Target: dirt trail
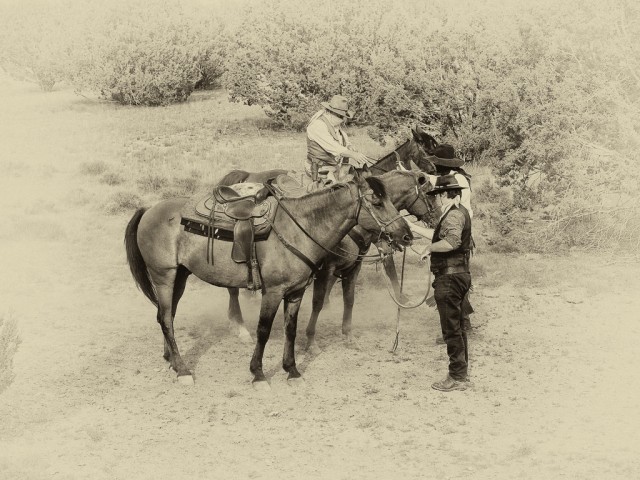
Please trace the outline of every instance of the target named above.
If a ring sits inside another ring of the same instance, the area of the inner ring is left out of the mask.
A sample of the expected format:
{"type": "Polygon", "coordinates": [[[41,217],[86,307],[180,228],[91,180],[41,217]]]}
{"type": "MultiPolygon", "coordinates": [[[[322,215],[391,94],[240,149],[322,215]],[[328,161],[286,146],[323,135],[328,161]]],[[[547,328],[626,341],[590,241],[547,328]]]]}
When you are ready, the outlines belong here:
{"type": "MultiPolygon", "coordinates": [[[[78,117],[89,113],[55,108],[69,99],[62,93],[44,110],[35,92],[23,87],[12,91],[0,120],[11,132],[2,141],[2,231],[0,245],[3,253],[2,308],[18,320],[22,342],[15,359],[16,380],[0,397],[0,479],[316,478],[320,479],[541,478],[630,479],[640,476],[636,370],[640,367],[636,349],[640,335],[637,266],[577,254],[562,258],[503,258],[480,253],[476,261],[484,266],[475,283],[471,362],[472,390],[443,395],[428,386],[445,372],[445,350],[434,343],[438,328],[434,309],[421,308],[403,313],[399,350],[389,354],[395,330],[395,309],[372,266],[365,267],[354,315],[355,347],[343,344],[340,331],[341,301],[337,289],[317,328],[322,353],[314,357],[298,352],[305,386],[290,388],[280,367],[283,343],[281,314],[277,317],[264,359],[272,389],[268,396],[252,390],[248,366],[253,346],[241,343],[227,331],[226,292],[190,279],[177,319],[177,339],[197,383],[188,389],[178,384],[162,358],[162,339],[153,308],[133,284],[124,257],[122,237],[129,215],[109,216],[86,209],[93,196],[77,167],[82,158],[65,157],[65,145],[83,135],[78,117]]],[[[250,330],[254,332],[260,297],[246,294],[240,298],[250,330]]],[[[300,314],[299,342],[302,346],[311,299],[306,295],[300,314]]]]}

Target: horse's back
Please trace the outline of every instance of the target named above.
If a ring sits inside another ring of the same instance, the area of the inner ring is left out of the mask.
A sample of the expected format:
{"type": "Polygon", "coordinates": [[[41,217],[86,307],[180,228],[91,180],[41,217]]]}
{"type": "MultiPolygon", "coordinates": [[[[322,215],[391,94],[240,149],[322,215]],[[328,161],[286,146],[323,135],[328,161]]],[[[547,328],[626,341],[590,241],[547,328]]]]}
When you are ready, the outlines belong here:
{"type": "Polygon", "coordinates": [[[255,183],[264,183],[275,178],[279,175],[288,173],[288,171],[284,169],[273,169],[259,172],[249,172],[241,170],[233,170],[226,174],[218,183],[218,185],[224,185],[229,186],[244,182],[255,183]]]}

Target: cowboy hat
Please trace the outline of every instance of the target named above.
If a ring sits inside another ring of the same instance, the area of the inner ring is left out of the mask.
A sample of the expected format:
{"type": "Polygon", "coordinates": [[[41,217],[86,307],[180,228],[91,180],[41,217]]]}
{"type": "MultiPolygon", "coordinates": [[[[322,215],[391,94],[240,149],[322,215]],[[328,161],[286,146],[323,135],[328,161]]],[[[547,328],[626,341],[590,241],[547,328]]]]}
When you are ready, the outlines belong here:
{"type": "Polygon", "coordinates": [[[423,192],[428,195],[433,195],[441,193],[446,191],[453,190],[460,190],[467,187],[459,184],[457,178],[452,174],[447,175],[437,176],[436,183],[432,190],[423,192]]]}
{"type": "Polygon", "coordinates": [[[432,155],[431,154],[428,158],[433,164],[447,167],[451,167],[455,168],[464,165],[465,161],[456,157],[455,152],[453,146],[446,144],[441,144],[434,148],[432,155]]]}
{"type": "Polygon", "coordinates": [[[344,96],[338,95],[334,95],[328,103],[326,102],[321,102],[321,105],[326,109],[339,116],[349,118],[347,119],[352,119],[354,115],[353,111],[348,110],[348,100],[344,96]]]}

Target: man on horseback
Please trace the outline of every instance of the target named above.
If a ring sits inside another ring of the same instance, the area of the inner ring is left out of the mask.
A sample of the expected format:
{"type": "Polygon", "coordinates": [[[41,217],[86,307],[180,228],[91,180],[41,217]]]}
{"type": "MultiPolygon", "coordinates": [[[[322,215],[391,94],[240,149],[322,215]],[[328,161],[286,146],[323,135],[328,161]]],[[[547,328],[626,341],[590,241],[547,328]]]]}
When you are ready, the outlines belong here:
{"type": "Polygon", "coordinates": [[[471,285],[471,277],[469,269],[469,260],[473,244],[471,234],[471,218],[468,211],[461,203],[461,193],[466,188],[459,184],[455,175],[445,175],[439,177],[433,190],[426,192],[427,195],[435,195],[440,206],[441,216],[438,224],[433,232],[432,243],[426,248],[421,257],[421,261],[431,254],[431,270],[434,275],[434,296],[440,319],[441,327],[449,358],[449,374],[441,381],[433,383],[432,388],[443,391],[462,390],[467,388],[468,351],[467,334],[463,326],[463,313],[465,306],[465,301],[471,285]]]}
{"type": "Polygon", "coordinates": [[[344,163],[348,163],[358,168],[363,167],[367,162],[367,157],[354,149],[342,127],[346,121],[352,119],[354,114],[348,108],[348,102],[346,98],[336,94],[329,102],[322,102],[322,109],[312,116],[307,127],[307,158],[305,168],[305,173],[315,183],[325,183],[329,181],[334,181],[340,177],[339,167],[344,163]]]}

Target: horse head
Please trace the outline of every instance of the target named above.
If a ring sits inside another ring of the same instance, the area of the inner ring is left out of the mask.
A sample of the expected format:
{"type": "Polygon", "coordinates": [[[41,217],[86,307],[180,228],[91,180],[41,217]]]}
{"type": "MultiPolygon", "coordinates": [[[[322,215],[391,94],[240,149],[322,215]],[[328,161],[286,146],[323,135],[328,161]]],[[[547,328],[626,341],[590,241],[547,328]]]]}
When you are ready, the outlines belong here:
{"type": "Polygon", "coordinates": [[[397,246],[409,246],[412,242],[413,236],[407,223],[394,206],[387,193],[384,182],[377,177],[357,174],[355,177],[360,205],[358,211],[357,222],[366,230],[377,232],[387,237],[390,242],[397,246]]]}
{"type": "Polygon", "coordinates": [[[436,174],[436,168],[435,166],[428,157],[433,155],[435,149],[438,145],[438,143],[433,136],[424,131],[417,125],[415,129],[411,129],[413,140],[417,143],[418,147],[421,151],[421,155],[417,155],[417,159],[414,159],[414,162],[421,170],[430,174],[436,174]]]}
{"type": "Polygon", "coordinates": [[[429,219],[438,211],[438,207],[435,202],[435,197],[425,194],[434,187],[429,180],[429,175],[421,171],[391,171],[379,177],[383,182],[386,188],[386,191],[391,201],[398,210],[407,210],[410,214],[415,216],[420,220],[425,220],[429,219]]]}

